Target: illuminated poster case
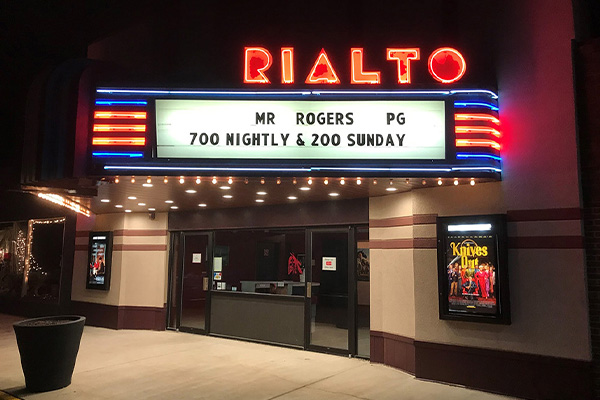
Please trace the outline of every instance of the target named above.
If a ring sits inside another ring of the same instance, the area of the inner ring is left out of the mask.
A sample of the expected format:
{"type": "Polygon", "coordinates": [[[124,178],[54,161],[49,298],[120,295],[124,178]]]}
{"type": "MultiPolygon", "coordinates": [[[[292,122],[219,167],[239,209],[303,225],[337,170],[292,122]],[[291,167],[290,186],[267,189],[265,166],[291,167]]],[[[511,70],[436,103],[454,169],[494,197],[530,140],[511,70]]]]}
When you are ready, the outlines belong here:
{"type": "Polygon", "coordinates": [[[89,238],[88,259],[86,277],[86,288],[89,289],[103,290],[108,291],[110,287],[111,266],[112,256],[112,232],[106,231],[104,232],[91,232],[89,238]]]}
{"type": "Polygon", "coordinates": [[[439,308],[440,319],[506,324],[510,324],[510,305],[508,281],[506,236],[506,222],[505,215],[485,215],[481,216],[449,217],[438,218],[437,224],[439,308]]]}

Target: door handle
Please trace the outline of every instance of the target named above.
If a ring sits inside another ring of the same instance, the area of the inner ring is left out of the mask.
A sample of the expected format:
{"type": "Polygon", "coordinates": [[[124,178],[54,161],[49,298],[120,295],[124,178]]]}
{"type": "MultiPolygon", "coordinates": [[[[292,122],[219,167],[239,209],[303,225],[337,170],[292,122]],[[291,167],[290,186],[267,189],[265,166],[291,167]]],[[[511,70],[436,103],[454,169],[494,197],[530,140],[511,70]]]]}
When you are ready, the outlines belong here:
{"type": "Polygon", "coordinates": [[[306,293],[307,297],[310,298],[312,297],[311,292],[312,284],[311,282],[307,282],[306,293]]]}
{"type": "Polygon", "coordinates": [[[208,291],[208,277],[204,277],[203,280],[203,291],[208,291]]]}

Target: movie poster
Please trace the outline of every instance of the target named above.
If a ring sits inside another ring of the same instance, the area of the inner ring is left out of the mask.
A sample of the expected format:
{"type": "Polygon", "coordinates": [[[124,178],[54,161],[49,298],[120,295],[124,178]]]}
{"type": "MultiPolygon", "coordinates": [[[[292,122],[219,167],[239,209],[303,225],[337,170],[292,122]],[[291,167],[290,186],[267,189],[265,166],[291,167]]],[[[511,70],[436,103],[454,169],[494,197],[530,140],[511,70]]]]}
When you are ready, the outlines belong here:
{"type": "Polygon", "coordinates": [[[478,322],[510,324],[510,299],[507,260],[506,216],[502,214],[455,217],[437,217],[438,258],[438,273],[440,318],[478,322]]]}
{"type": "Polygon", "coordinates": [[[90,245],[88,253],[87,278],[86,287],[90,289],[95,289],[108,290],[110,281],[110,263],[111,259],[110,252],[112,245],[112,237],[111,232],[92,232],[90,235],[90,245]]]}
{"type": "Polygon", "coordinates": [[[498,291],[497,282],[497,252],[495,235],[448,235],[446,242],[447,246],[446,250],[447,266],[448,304],[450,312],[459,312],[496,315],[497,311],[497,295],[498,291]]]}

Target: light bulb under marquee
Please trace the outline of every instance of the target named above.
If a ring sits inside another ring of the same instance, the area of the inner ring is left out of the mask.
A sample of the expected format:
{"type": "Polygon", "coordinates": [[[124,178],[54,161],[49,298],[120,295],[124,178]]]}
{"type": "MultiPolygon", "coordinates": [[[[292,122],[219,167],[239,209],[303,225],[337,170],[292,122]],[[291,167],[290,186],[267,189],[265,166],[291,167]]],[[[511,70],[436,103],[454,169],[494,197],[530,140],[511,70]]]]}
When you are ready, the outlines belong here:
{"type": "Polygon", "coordinates": [[[217,184],[217,178],[215,177],[213,177],[212,182],[212,184],[217,184]]]}
{"type": "Polygon", "coordinates": [[[165,176],[163,180],[163,181],[166,185],[168,182],[168,178],[165,176]]]}
{"type": "Polygon", "coordinates": [[[234,196],[230,195],[223,195],[222,197],[226,199],[230,199],[234,196]]]}
{"type": "Polygon", "coordinates": [[[132,184],[136,182],[134,181],[136,181],[134,176],[132,176],[130,180],[130,181],[132,184]]]}
{"type": "Polygon", "coordinates": [[[288,196],[287,198],[290,200],[297,200],[297,197],[295,196],[288,196]]]}
{"type": "Polygon", "coordinates": [[[234,182],[233,181],[232,177],[229,177],[228,181],[228,185],[229,183],[230,185],[234,182]]]}

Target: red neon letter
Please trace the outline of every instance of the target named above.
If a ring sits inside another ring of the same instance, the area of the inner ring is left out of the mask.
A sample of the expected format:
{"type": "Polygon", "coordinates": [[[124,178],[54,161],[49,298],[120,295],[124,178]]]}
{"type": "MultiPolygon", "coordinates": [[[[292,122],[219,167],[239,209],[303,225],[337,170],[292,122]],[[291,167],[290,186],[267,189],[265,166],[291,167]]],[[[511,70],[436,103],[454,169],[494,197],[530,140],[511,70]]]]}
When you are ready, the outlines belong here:
{"type": "Polygon", "coordinates": [[[403,49],[395,48],[387,48],[387,60],[396,60],[398,68],[398,84],[411,84],[410,61],[413,60],[420,60],[420,48],[407,48],[403,49]]]}
{"type": "Polygon", "coordinates": [[[281,50],[281,57],[282,73],[281,82],[284,84],[289,84],[294,83],[293,57],[293,47],[282,47],[281,50]]]}
{"type": "Polygon", "coordinates": [[[270,68],[272,61],[272,57],[268,50],[260,47],[245,47],[245,64],[244,83],[271,83],[264,72],[270,68]]]}
{"type": "Polygon", "coordinates": [[[439,82],[447,84],[456,82],[465,74],[466,68],[466,62],[462,54],[455,49],[447,47],[435,50],[430,56],[428,62],[428,68],[432,77],[439,82]]]}
{"type": "Polygon", "coordinates": [[[363,48],[351,48],[351,84],[380,84],[380,71],[370,72],[363,72],[363,48]]]}
{"type": "Polygon", "coordinates": [[[340,81],[331,64],[324,49],[322,49],[314,65],[305,82],[305,83],[310,84],[317,84],[321,83],[332,84],[339,84],[340,81]]]}

